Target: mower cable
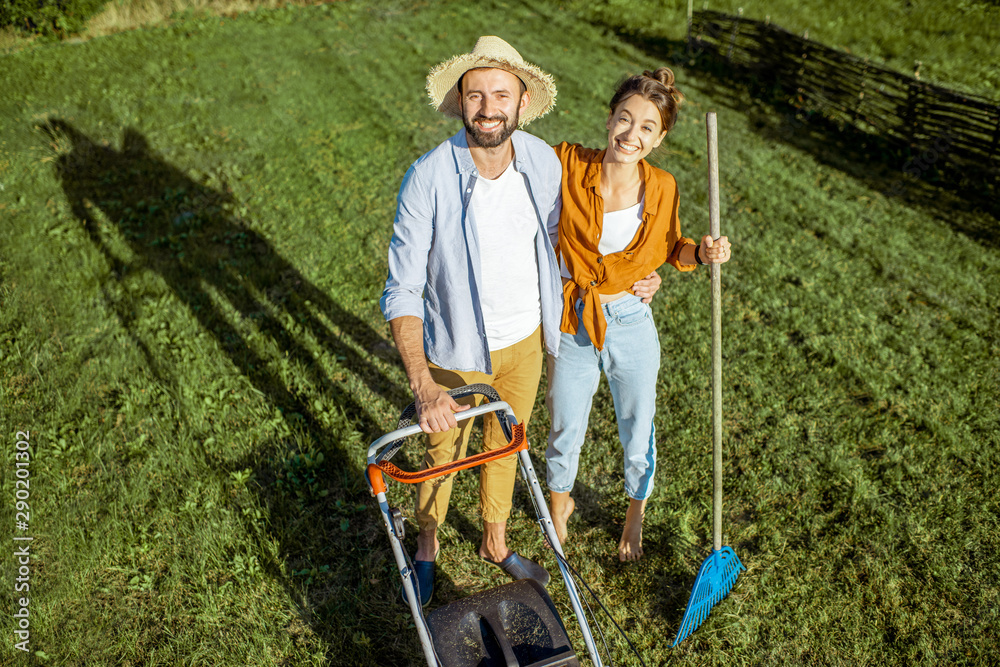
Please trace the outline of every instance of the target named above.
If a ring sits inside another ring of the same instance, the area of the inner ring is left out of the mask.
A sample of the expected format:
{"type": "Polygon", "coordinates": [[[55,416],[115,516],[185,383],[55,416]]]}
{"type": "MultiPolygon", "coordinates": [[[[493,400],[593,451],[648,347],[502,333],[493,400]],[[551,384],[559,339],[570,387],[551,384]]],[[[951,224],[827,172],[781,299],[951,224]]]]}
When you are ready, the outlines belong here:
{"type": "MultiPolygon", "coordinates": [[[[620,634],[626,641],[632,651],[638,659],[641,664],[646,667],[646,664],[631,641],[628,636],[618,624],[599,598],[589,586],[576,569],[563,556],[553,549],[553,553],[556,555],[557,559],[569,569],[575,580],[582,584],[587,591],[593,598],[611,621],[620,634]]],[[[604,642],[605,648],[610,659],[611,654],[606,642],[603,631],[585,597],[581,596],[591,614],[604,642]]]]}
{"type": "MultiPolygon", "coordinates": [[[[568,568],[574,581],[581,584],[594,599],[612,622],[618,631],[626,641],[633,652],[639,660],[643,667],[647,667],[637,650],[627,635],[621,628],[599,598],[593,591],[575,568],[550,544],[550,548],[560,562],[568,568]]],[[[604,632],[586,597],[581,595],[579,599],[582,599],[602,638],[609,661],[612,657],[604,632]]],[[[539,517],[539,521],[543,534],[546,532],[534,494],[528,494],[536,513],[539,517]]],[[[522,464],[522,471],[525,469],[522,464]]]]}
{"type": "MultiPolygon", "coordinates": [[[[611,660],[611,652],[607,642],[605,634],[601,625],[598,621],[597,616],[585,596],[580,596],[580,598],[586,606],[588,614],[594,626],[596,626],[599,632],[609,661],[611,660]]],[[[574,570],[570,568],[574,581],[586,585],[581,576],[574,570]]],[[[564,558],[562,561],[568,565],[564,558]]],[[[590,590],[588,586],[588,591],[590,590]]]]}

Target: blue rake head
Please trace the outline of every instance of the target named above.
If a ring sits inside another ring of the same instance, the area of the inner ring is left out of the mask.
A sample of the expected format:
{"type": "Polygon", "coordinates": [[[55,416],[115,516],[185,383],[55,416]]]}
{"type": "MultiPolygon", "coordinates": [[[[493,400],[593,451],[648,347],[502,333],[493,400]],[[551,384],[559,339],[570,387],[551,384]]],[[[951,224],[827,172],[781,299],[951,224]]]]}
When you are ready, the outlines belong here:
{"type": "Polygon", "coordinates": [[[707,617],[712,608],[729,593],[736,581],[740,571],[746,569],[732,549],[727,545],[718,550],[713,550],[702,564],[695,581],[692,594],[686,609],[676,639],[671,647],[675,647],[697,628],[707,617]]]}

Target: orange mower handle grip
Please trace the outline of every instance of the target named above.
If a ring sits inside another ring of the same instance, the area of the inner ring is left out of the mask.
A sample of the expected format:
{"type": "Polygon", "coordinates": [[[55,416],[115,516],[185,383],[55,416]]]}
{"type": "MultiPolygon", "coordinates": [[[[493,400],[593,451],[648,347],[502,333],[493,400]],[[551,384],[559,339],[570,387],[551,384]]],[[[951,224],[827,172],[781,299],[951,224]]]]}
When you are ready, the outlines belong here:
{"type": "MultiPolygon", "coordinates": [[[[374,495],[386,490],[383,473],[400,482],[409,484],[418,483],[497,460],[526,449],[528,445],[523,424],[517,424],[510,406],[505,402],[497,400],[492,402],[477,406],[456,414],[456,420],[463,421],[481,415],[491,413],[505,413],[504,424],[510,424],[510,441],[508,445],[498,449],[483,452],[421,471],[404,471],[385,459],[387,454],[391,456],[401,443],[403,438],[423,432],[419,425],[411,425],[398,429],[379,438],[369,446],[366,477],[374,495]]],[[[502,416],[497,414],[498,420],[502,416]]]]}
{"type": "Polygon", "coordinates": [[[383,473],[396,481],[409,484],[419,483],[494,461],[527,449],[528,443],[525,436],[523,424],[517,424],[512,427],[513,437],[510,443],[502,448],[483,452],[451,462],[419,471],[404,471],[388,461],[368,464],[366,474],[374,493],[384,492],[386,488],[383,473]]]}

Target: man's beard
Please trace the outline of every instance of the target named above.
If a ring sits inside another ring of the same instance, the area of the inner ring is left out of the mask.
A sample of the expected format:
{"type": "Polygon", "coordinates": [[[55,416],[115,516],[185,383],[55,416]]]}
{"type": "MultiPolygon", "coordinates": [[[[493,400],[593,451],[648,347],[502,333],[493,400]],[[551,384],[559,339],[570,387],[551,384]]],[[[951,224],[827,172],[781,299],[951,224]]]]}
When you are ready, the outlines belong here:
{"type": "Polygon", "coordinates": [[[475,147],[490,148],[495,148],[505,143],[517,128],[519,119],[519,109],[512,120],[508,120],[504,114],[497,114],[489,118],[478,116],[471,120],[463,116],[463,121],[472,143],[475,147]],[[475,120],[500,120],[502,125],[501,131],[492,133],[485,133],[475,124],[475,120]]]}

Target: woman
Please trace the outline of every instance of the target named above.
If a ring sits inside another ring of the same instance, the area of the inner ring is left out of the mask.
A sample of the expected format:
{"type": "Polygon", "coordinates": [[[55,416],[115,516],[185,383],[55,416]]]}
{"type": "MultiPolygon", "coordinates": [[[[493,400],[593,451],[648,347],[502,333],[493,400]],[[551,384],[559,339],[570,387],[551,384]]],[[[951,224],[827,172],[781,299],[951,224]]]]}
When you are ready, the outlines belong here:
{"type": "Polygon", "coordinates": [[[625,490],[630,500],[619,548],[619,560],[629,561],[641,558],[642,523],[646,501],[652,491],[656,451],[653,421],[660,346],[649,306],[628,288],[665,262],[684,272],[695,269],[698,264],[727,262],[731,254],[728,238],[704,236],[700,245],[680,235],[676,182],[670,174],[649,164],[644,158],[661,143],[675,122],[682,95],[674,86],[674,75],[668,67],[624,79],[609,103],[607,149],[599,150],[563,143],[555,148],[563,166],[562,199],[558,246],[562,267],[565,299],[558,358],[549,357],[547,404],[553,421],[546,454],[552,518],[560,541],[565,542],[567,522],[575,507],[571,494],[594,394],[603,369],[611,389],[624,456],[625,490]]]}

